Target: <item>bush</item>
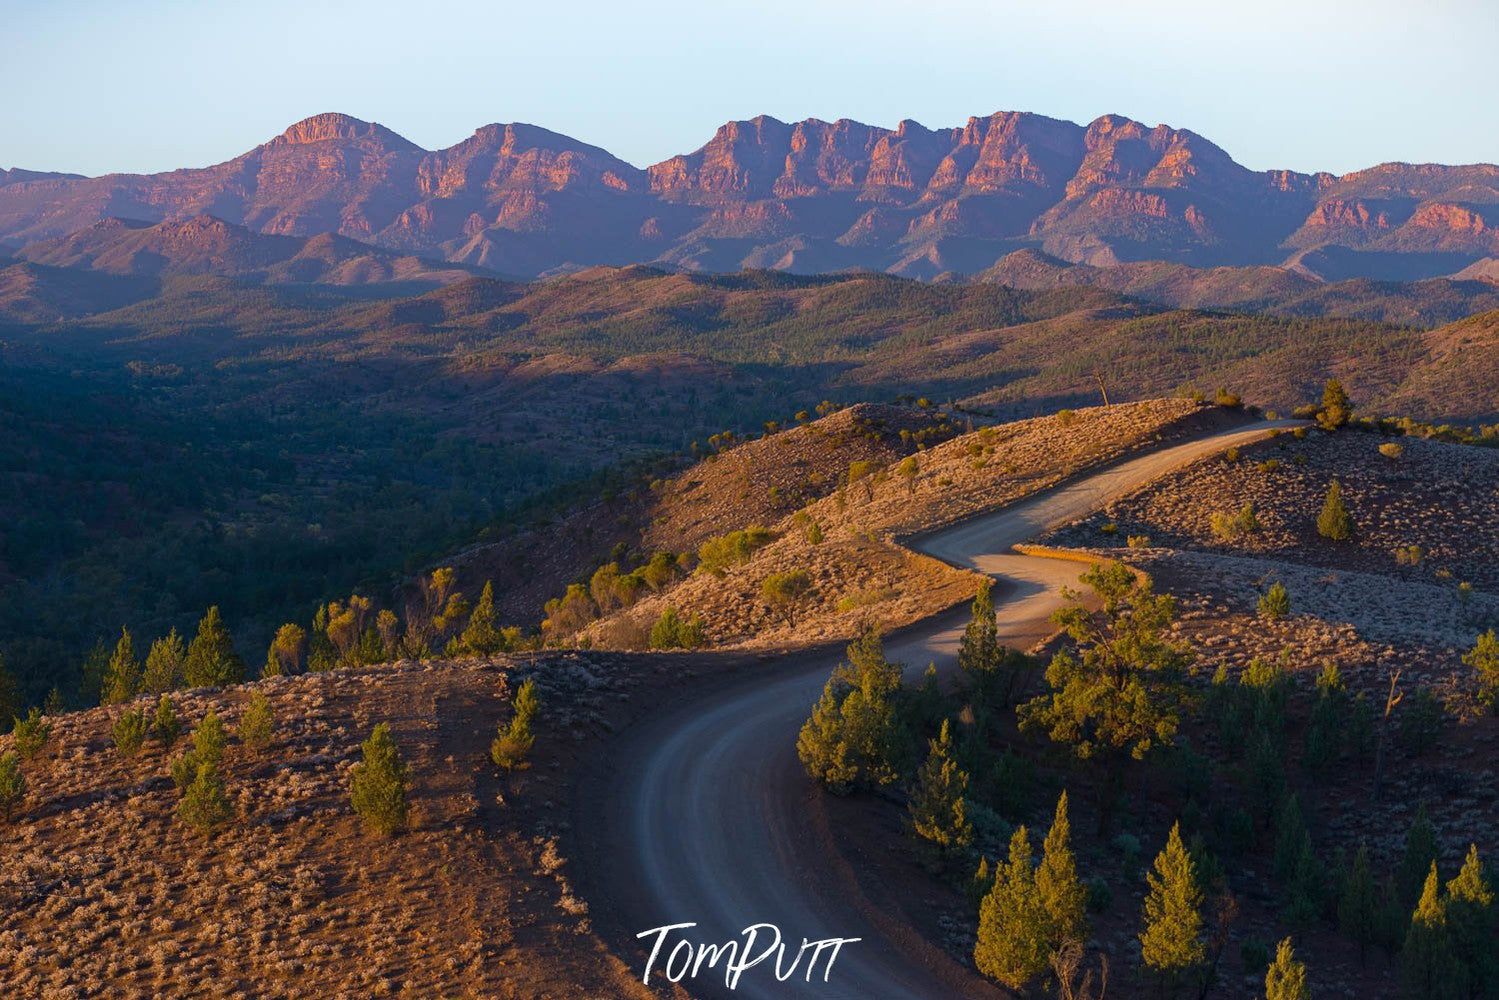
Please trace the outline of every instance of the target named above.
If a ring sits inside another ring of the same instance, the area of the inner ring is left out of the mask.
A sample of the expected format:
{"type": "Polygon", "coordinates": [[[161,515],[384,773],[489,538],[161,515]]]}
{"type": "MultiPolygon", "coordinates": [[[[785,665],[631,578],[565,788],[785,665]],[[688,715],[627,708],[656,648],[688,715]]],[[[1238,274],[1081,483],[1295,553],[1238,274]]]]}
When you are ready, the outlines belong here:
{"type": "Polygon", "coordinates": [[[194,752],[199,763],[207,763],[217,766],[221,759],[228,738],[222,723],[214,709],[206,713],[193,734],[194,752]]]}
{"type": "Polygon", "coordinates": [[[1378,449],[1380,454],[1391,459],[1399,459],[1404,453],[1404,446],[1396,442],[1387,442],[1379,445],[1378,449]]]}
{"type": "Polygon", "coordinates": [[[20,758],[18,753],[12,750],[0,755],[0,817],[7,823],[13,819],[26,793],[26,781],[20,769],[20,758]]]}
{"type": "Polygon", "coordinates": [[[229,824],[234,819],[234,810],[226,796],[223,783],[212,764],[202,763],[197,765],[195,776],[187,788],[178,808],[179,818],[204,834],[210,834],[229,824]]]}
{"type": "Polygon", "coordinates": [[[788,626],[794,626],[797,609],[803,601],[813,591],[810,575],[805,570],[797,569],[788,572],[771,574],[762,581],[761,596],[773,611],[779,611],[784,617],[788,626]]]}
{"type": "Polygon", "coordinates": [[[1151,541],[1150,536],[1146,535],[1128,535],[1126,540],[1128,548],[1133,549],[1142,549],[1150,547],[1151,541]]]}
{"type": "Polygon", "coordinates": [[[698,616],[693,616],[690,620],[681,618],[675,608],[669,606],[653,625],[650,631],[649,642],[650,648],[655,650],[692,649],[700,647],[705,641],[703,620],[698,616]]]}
{"type": "Polygon", "coordinates": [[[1274,620],[1282,619],[1290,613],[1291,604],[1288,592],[1281,582],[1276,581],[1263,596],[1259,599],[1258,606],[1259,613],[1267,618],[1274,620]]]}
{"type": "Polygon", "coordinates": [[[124,712],[116,718],[112,725],[112,738],[115,746],[125,757],[132,757],[139,752],[147,734],[148,723],[145,711],[141,708],[124,712]]]}
{"type": "Polygon", "coordinates": [[[241,719],[238,734],[242,744],[255,749],[262,749],[270,743],[274,730],[274,719],[269,701],[262,692],[256,691],[251,694],[248,705],[241,719]]]}
{"type": "Polygon", "coordinates": [[[1499,699],[1499,634],[1492,629],[1478,637],[1474,647],[1462,657],[1462,662],[1471,669],[1477,682],[1480,701],[1492,708],[1499,699]]]}
{"type": "Polygon", "coordinates": [[[361,817],[368,829],[388,836],[406,827],[409,813],[407,794],[409,771],[392,736],[388,723],[381,722],[375,727],[370,738],[362,744],[363,761],[354,767],[351,782],[351,799],[354,811],[361,817]]]}
{"type": "Polygon", "coordinates": [[[41,714],[38,708],[32,707],[25,720],[14,718],[13,736],[15,749],[22,759],[29,759],[37,754],[50,737],[51,725],[41,714]]]}
{"type": "Polygon", "coordinates": [[[1259,531],[1261,527],[1253,502],[1247,504],[1235,514],[1216,512],[1210,517],[1210,527],[1215,537],[1224,542],[1236,542],[1251,534],[1259,531]]]}
{"type": "Polygon", "coordinates": [[[707,540],[699,547],[699,570],[721,577],[731,568],[748,562],[755,551],[771,542],[775,536],[767,529],[760,526],[751,526],[743,530],[731,532],[723,536],[707,540]]]}

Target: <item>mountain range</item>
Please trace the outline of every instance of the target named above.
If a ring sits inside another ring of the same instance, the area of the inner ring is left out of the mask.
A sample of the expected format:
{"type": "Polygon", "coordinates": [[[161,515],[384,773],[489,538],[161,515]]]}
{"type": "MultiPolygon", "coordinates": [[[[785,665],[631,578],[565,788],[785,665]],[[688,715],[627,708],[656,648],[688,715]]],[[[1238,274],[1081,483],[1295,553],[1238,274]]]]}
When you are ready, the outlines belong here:
{"type": "Polygon", "coordinates": [[[908,120],[891,130],[847,120],[785,123],[769,117],[726,123],[701,149],[640,169],[602,149],[530,124],[489,124],[453,147],[428,152],[382,125],[339,114],[317,114],[227,163],[155,174],[87,176],[0,169],[0,241],[20,259],[131,274],[224,272],[270,280],[351,283],[415,276],[441,281],[478,269],[526,279],[598,265],[646,264],[690,270],[780,269],[810,273],[869,268],[918,278],[982,274],[1021,250],[1096,269],[1157,260],[1198,267],[1269,267],[1312,282],[1360,278],[1407,281],[1443,276],[1492,277],[1499,267],[1499,166],[1387,163],[1345,175],[1249,170],[1197,133],[1106,115],[1085,126],[1028,113],[1000,112],[956,128],[930,129],[908,120]],[[252,247],[218,222],[258,235],[296,239],[252,247]],[[211,249],[234,240],[249,266],[211,249]],[[209,247],[181,251],[184,239],[209,247]]]}

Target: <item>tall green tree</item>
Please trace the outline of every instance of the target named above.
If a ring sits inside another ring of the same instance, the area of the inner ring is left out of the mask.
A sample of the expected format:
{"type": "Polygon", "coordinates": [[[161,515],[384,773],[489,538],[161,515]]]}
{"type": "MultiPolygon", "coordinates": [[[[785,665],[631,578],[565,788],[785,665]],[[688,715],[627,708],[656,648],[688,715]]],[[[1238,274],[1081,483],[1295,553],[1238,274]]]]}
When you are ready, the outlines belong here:
{"type": "Polygon", "coordinates": [[[407,827],[409,812],[407,789],[410,773],[391,734],[389,724],[382,722],[375,727],[370,738],[362,744],[363,760],[352,769],[351,796],[353,808],[370,830],[387,835],[393,834],[407,827]]]}
{"type": "Polygon", "coordinates": [[[1499,638],[1494,629],[1490,629],[1485,633],[1479,635],[1474,647],[1462,657],[1462,662],[1472,669],[1477,683],[1479,696],[1485,705],[1492,708],[1499,702],[1499,638]]]}
{"type": "Polygon", "coordinates": [[[27,784],[20,767],[20,756],[12,749],[0,754],[0,819],[8,823],[12,821],[26,794],[27,784]]]}
{"type": "Polygon", "coordinates": [[[213,687],[242,682],[245,678],[245,666],[235,651],[229,631],[223,623],[218,606],[211,606],[199,623],[197,633],[188,648],[184,664],[185,682],[191,687],[213,687]]]}
{"type": "Polygon", "coordinates": [[[834,669],[814,710],[798,736],[798,753],[809,775],[839,794],[857,785],[889,785],[899,778],[902,749],[894,704],[901,686],[902,668],[886,659],[880,632],[872,626],[847,648],[847,661],[834,669]]]}
{"type": "Polygon", "coordinates": [[[1288,936],[1279,943],[1276,955],[1266,974],[1265,987],[1265,1000],[1310,1000],[1306,966],[1295,958],[1291,940],[1288,936]]]}
{"type": "Polygon", "coordinates": [[[1495,895],[1480,859],[1475,845],[1471,845],[1459,876],[1447,883],[1445,910],[1455,956],[1464,971],[1468,997],[1472,1000],[1499,996],[1499,949],[1495,942],[1495,895]]]}
{"type": "Polygon", "coordinates": [[[1381,903],[1372,873],[1367,843],[1361,843],[1344,880],[1337,910],[1339,929],[1358,945],[1361,963],[1365,960],[1368,946],[1376,940],[1379,931],[1380,909],[1381,903]]]}
{"type": "Polygon", "coordinates": [[[1331,540],[1342,541],[1351,537],[1354,527],[1353,521],[1343,501],[1341,485],[1336,479],[1331,484],[1323,507],[1317,519],[1318,533],[1331,540]]]}
{"type": "Polygon", "coordinates": [[[139,691],[141,683],[141,667],[135,653],[133,639],[128,629],[123,629],[109,662],[101,686],[100,703],[104,705],[120,704],[131,699],[139,691]]]}
{"type": "Polygon", "coordinates": [[[1075,649],[1057,652],[1045,674],[1050,691],[1019,707],[1022,729],[1044,731],[1055,741],[1071,745],[1078,758],[1100,761],[1106,777],[1099,829],[1108,829],[1115,801],[1122,791],[1127,761],[1144,759],[1155,748],[1172,745],[1179,721],[1177,680],[1191,658],[1190,648],[1169,638],[1169,627],[1175,615],[1175,601],[1168,595],[1155,595],[1148,581],[1138,582],[1126,566],[1113,562],[1095,566],[1081,577],[1103,605],[1099,611],[1090,611],[1079,592],[1068,589],[1063,593],[1072,604],[1053,617],[1072,640],[1075,649]]]}
{"type": "Polygon", "coordinates": [[[540,700],[536,692],[534,680],[527,679],[518,689],[512,703],[512,717],[507,724],[501,724],[491,747],[491,757],[495,764],[508,771],[523,768],[527,757],[534,743],[532,724],[540,709],[540,700]]]}
{"type": "Polygon", "coordinates": [[[1173,824],[1164,850],[1155,858],[1152,872],[1147,875],[1149,889],[1143,905],[1143,928],[1139,936],[1144,964],[1161,975],[1166,982],[1174,984],[1183,976],[1201,965],[1206,956],[1202,934],[1204,922],[1202,914],[1203,896],[1191,858],[1182,841],[1178,824],[1173,824]]]}
{"type": "Polygon", "coordinates": [[[1087,892],[1078,875],[1075,856],[1071,848],[1067,793],[1064,789],[1058,800],[1052,824],[1043,843],[1041,860],[1036,872],[1036,885],[1048,918],[1048,940],[1053,952],[1068,943],[1085,941],[1087,934],[1086,906],[1087,892]]]}
{"type": "Polygon", "coordinates": [[[912,829],[918,837],[932,844],[946,856],[972,844],[973,828],[967,816],[964,797],[968,786],[968,776],[953,759],[950,721],[943,719],[938,737],[929,741],[929,752],[918,773],[916,787],[909,804],[912,829]]]}
{"type": "Polygon", "coordinates": [[[467,626],[460,637],[464,648],[475,655],[486,656],[502,652],[505,646],[503,634],[500,628],[495,606],[494,594],[492,582],[487,581],[482,589],[481,596],[471,612],[467,626]]]}
{"type": "Polygon", "coordinates": [[[1409,1000],[1460,1000],[1464,995],[1463,970],[1454,952],[1452,937],[1443,903],[1439,896],[1439,882],[1436,863],[1433,862],[1425,880],[1419,901],[1412,916],[1404,945],[1400,953],[1403,996],[1409,1000]]]}
{"type": "Polygon", "coordinates": [[[1316,415],[1319,425],[1325,430],[1334,431],[1346,425],[1352,415],[1353,405],[1341,382],[1336,379],[1329,379],[1324,386],[1321,407],[1316,415]]]}
{"type": "Polygon", "coordinates": [[[980,972],[1014,990],[1023,990],[1046,970],[1051,952],[1048,946],[1048,919],[1044,902],[1036,883],[1032,852],[1026,828],[1021,826],[1015,829],[1010,842],[1008,863],[997,867],[993,887],[981,902],[978,935],[973,957],[980,972]]]}
{"type": "Polygon", "coordinates": [[[277,631],[267,652],[267,660],[261,676],[270,677],[296,674],[300,672],[305,661],[307,648],[307,634],[305,629],[293,622],[282,625],[277,631]]]}
{"type": "Polygon", "coordinates": [[[177,630],[172,627],[167,636],[154,640],[148,652],[141,686],[144,691],[159,695],[180,688],[184,681],[183,671],[186,658],[186,647],[177,630]]]}
{"type": "Polygon", "coordinates": [[[1430,868],[1438,859],[1439,848],[1436,830],[1430,819],[1424,803],[1418,806],[1417,812],[1406,835],[1403,851],[1396,873],[1396,882],[1402,907],[1409,912],[1420,896],[1430,868]]]}

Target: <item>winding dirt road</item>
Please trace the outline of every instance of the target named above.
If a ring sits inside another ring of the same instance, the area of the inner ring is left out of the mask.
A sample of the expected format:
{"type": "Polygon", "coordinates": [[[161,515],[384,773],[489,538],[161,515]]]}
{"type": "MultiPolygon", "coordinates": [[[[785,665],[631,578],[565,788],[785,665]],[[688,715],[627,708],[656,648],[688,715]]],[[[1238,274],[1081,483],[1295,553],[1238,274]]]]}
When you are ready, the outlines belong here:
{"type": "MultiPolygon", "coordinates": [[[[807,820],[809,797],[822,794],[806,777],[795,754],[795,738],[835,663],[826,653],[790,658],[785,668],[730,682],[632,727],[612,743],[602,811],[593,813],[595,843],[607,846],[608,879],[620,926],[640,931],[690,921],[698,926],[668,935],[655,968],[659,969],[678,940],[718,944],[737,939],[753,923],[775,924],[788,941],[784,972],[803,939],[862,938],[842,948],[825,983],[826,954],[806,982],[807,955],[786,982],[777,981],[773,958],[746,970],[731,994],[726,989],[722,963],[680,983],[692,996],[905,998],[1004,995],[946,954],[869,916],[869,908],[848,897],[848,881],[833,878],[824,845],[807,820]]],[[[1060,587],[1075,584],[1082,569],[1074,562],[1014,554],[1012,548],[1203,456],[1258,439],[1282,423],[1264,422],[1216,433],[1124,461],[1063,486],[913,541],[913,547],[952,564],[993,575],[1001,640],[1023,649],[1051,634],[1050,616],[1061,604],[1060,587]]],[[[942,668],[953,663],[967,612],[936,616],[887,638],[887,654],[915,679],[930,661],[942,668]]],[[[770,938],[764,930],[754,946],[758,955],[770,938]]],[[[644,970],[643,958],[632,963],[638,977],[644,970]]],[[[638,942],[648,955],[653,937],[638,942]]]]}

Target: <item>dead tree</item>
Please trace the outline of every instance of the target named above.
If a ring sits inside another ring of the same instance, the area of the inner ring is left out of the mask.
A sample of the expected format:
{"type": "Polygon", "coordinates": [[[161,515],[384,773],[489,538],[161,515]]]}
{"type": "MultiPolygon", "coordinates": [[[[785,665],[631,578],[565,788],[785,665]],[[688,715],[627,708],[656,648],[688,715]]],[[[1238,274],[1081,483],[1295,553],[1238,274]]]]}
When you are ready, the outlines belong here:
{"type": "Polygon", "coordinates": [[[1380,727],[1376,752],[1373,797],[1375,801],[1380,801],[1385,756],[1391,718],[1395,708],[1403,698],[1403,693],[1397,689],[1402,670],[1396,669],[1390,677],[1390,686],[1380,727]]]}

